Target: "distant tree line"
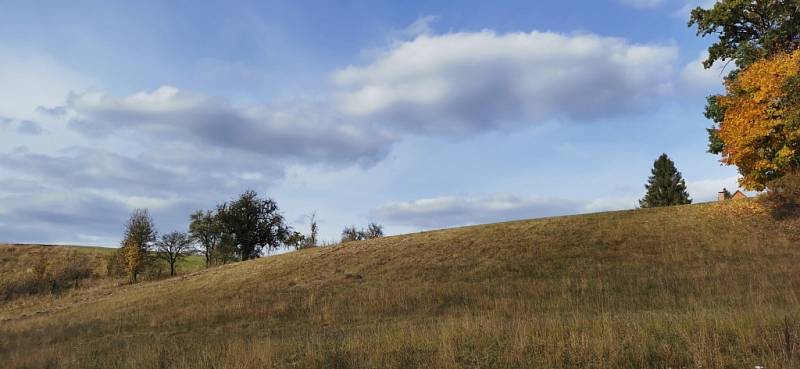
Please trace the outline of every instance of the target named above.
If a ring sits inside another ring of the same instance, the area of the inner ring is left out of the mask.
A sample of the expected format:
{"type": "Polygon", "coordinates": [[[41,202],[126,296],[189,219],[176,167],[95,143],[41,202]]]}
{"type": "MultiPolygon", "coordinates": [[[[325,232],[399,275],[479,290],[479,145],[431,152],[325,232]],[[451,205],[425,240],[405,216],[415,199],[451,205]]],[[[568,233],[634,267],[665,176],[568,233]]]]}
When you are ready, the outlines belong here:
{"type": "MultiPolygon", "coordinates": [[[[136,209],[126,223],[121,247],[108,266],[111,274],[126,274],[132,283],[138,282],[142,273],[160,273],[158,261],[165,262],[169,270],[169,276],[175,276],[176,264],[189,254],[202,254],[207,267],[257,258],[282,247],[293,248],[297,250],[319,246],[319,230],[315,213],[311,215],[309,234],[304,234],[288,226],[274,199],[261,197],[254,191],[248,190],[234,200],[218,204],[214,210],[199,210],[190,215],[188,233],[175,231],[159,236],[148,209],[136,209]]],[[[346,227],[342,234],[342,242],[370,239],[383,236],[383,227],[375,223],[371,223],[365,228],[346,227]]]]}

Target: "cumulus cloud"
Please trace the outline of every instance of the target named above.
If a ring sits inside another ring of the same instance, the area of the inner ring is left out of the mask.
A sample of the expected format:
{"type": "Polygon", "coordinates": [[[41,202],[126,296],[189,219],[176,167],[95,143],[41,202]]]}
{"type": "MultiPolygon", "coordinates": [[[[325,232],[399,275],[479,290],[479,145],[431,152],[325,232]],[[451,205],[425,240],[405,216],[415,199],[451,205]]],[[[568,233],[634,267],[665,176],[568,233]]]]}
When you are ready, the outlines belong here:
{"type": "Polygon", "coordinates": [[[303,162],[326,163],[359,163],[363,165],[371,165],[383,158],[394,139],[390,135],[367,124],[352,121],[324,104],[300,100],[276,104],[238,107],[223,99],[185,91],[169,86],[163,86],[152,91],[144,91],[127,96],[119,97],[97,92],[90,92],[70,95],[66,107],[71,116],[70,125],[88,136],[102,137],[119,133],[146,135],[164,140],[190,141],[200,145],[245,151],[272,157],[296,159],[303,162]]]}
{"type": "Polygon", "coordinates": [[[148,151],[135,155],[125,155],[104,149],[72,146],[48,154],[19,148],[0,155],[0,219],[4,225],[0,227],[0,241],[31,242],[87,242],[115,246],[119,236],[119,227],[132,209],[144,207],[151,209],[159,225],[167,230],[184,228],[188,214],[200,207],[211,207],[246,189],[265,189],[283,179],[284,171],[282,164],[255,154],[235,153],[221,149],[210,148],[203,150],[177,143],[171,147],[148,151]]]}
{"type": "MultiPolygon", "coordinates": [[[[0,233],[4,240],[48,242],[99,242],[114,246],[119,235],[120,220],[136,207],[149,207],[160,224],[168,230],[185,225],[187,215],[198,208],[208,208],[247,189],[257,189],[260,193],[283,180],[286,166],[310,164],[325,166],[345,167],[357,164],[368,166],[383,159],[395,138],[365,123],[353,122],[324,104],[308,101],[290,101],[278,104],[237,106],[223,99],[168,87],[119,97],[98,92],[72,93],[63,105],[38,106],[37,112],[62,128],[55,136],[71,135],[68,146],[0,151],[0,179],[16,179],[0,190],[2,227],[0,233]],[[84,230],[80,234],[71,219],[86,219],[84,230]],[[83,210],[98,211],[99,227],[83,210]],[[21,190],[20,186],[38,183],[34,192],[21,190]],[[62,130],[65,125],[72,128],[71,132],[62,130]],[[46,226],[48,231],[35,231],[46,226]],[[61,200],[66,206],[57,206],[61,200]]],[[[0,127],[35,132],[38,124],[7,118],[0,121],[0,127]]]]}
{"type": "Polygon", "coordinates": [[[107,150],[75,146],[62,149],[53,154],[44,154],[19,150],[0,155],[0,168],[15,172],[24,179],[44,179],[47,184],[63,188],[113,192],[123,196],[167,198],[179,194],[193,193],[198,196],[209,193],[252,187],[263,187],[274,183],[283,177],[283,168],[278,163],[266,161],[257,157],[237,156],[235,160],[229,160],[225,152],[216,152],[212,148],[203,153],[189,148],[183,151],[179,145],[169,150],[154,152],[146,152],[140,155],[130,157],[107,150]]]}
{"type": "Polygon", "coordinates": [[[637,110],[647,103],[671,90],[672,64],[678,53],[675,46],[632,44],[623,39],[586,34],[567,35],[549,32],[514,33],[500,34],[487,30],[483,31],[420,36],[394,45],[367,65],[347,67],[334,73],[333,80],[339,88],[338,100],[343,111],[354,116],[371,119],[396,128],[418,132],[453,133],[459,134],[558,119],[583,121],[603,118],[637,110]]]}

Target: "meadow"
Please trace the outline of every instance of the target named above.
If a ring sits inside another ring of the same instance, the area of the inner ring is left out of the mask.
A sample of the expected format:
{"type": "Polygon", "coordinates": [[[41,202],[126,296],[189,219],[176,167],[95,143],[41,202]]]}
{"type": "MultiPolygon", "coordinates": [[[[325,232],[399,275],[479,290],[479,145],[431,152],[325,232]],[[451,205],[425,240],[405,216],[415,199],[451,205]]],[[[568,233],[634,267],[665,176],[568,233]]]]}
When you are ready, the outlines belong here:
{"type": "Polygon", "coordinates": [[[800,312],[797,292],[800,287],[800,251],[796,229],[791,222],[774,220],[757,202],[745,200],[509,222],[404,235],[298,251],[255,260],[184,272],[175,278],[132,284],[103,282],[51,296],[36,296],[0,303],[0,362],[3,368],[707,368],[800,368],[800,312]]]}

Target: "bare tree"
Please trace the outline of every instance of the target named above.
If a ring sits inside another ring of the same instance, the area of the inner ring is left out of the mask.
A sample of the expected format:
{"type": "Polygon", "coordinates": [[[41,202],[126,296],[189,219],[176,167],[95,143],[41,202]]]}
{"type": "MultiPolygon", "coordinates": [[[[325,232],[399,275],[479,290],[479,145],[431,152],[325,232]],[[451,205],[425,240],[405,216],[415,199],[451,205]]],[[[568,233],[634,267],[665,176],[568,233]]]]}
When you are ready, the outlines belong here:
{"type": "Polygon", "coordinates": [[[380,225],[373,222],[368,225],[367,230],[362,232],[364,232],[365,239],[370,239],[383,237],[383,227],[380,225]]]}
{"type": "Polygon", "coordinates": [[[344,228],[342,232],[341,238],[341,242],[345,242],[358,241],[362,239],[362,235],[360,231],[353,225],[344,228]]]}
{"type": "Polygon", "coordinates": [[[305,241],[303,247],[306,248],[312,247],[316,247],[318,243],[318,227],[316,219],[316,212],[311,214],[310,221],[310,234],[305,237],[305,241]]]}
{"type": "Polygon", "coordinates": [[[170,270],[170,276],[175,276],[175,264],[179,259],[184,257],[192,251],[192,243],[190,238],[184,233],[175,231],[164,235],[160,239],[156,244],[156,250],[158,257],[164,260],[169,264],[170,270]]]}

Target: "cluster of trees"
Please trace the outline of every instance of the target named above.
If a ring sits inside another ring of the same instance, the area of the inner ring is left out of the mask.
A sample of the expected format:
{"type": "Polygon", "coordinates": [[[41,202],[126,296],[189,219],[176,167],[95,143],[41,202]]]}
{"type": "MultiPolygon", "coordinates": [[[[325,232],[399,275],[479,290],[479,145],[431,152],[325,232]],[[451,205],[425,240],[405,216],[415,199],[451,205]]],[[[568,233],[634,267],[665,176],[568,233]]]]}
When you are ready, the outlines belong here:
{"type": "Polygon", "coordinates": [[[720,154],[722,163],[736,166],[741,174],[740,185],[749,190],[779,189],[787,183],[780,178],[796,173],[800,167],[800,4],[795,0],[720,0],[710,9],[697,8],[692,12],[689,26],[696,26],[699,36],[717,35],[718,40],[709,47],[709,57],[703,64],[709,69],[717,60],[728,63],[729,72],[725,79],[726,94],[707,97],[706,116],[714,122],[709,130],[709,153],[720,154]]]}
{"type": "Polygon", "coordinates": [[[191,215],[191,222],[189,226],[191,239],[195,240],[205,256],[208,265],[221,264],[236,260],[247,260],[259,257],[263,252],[279,248],[290,239],[291,229],[286,225],[283,217],[275,201],[270,198],[260,198],[255,191],[246,191],[236,200],[219,204],[215,210],[199,211],[191,215]]]}
{"type": "Polygon", "coordinates": [[[122,245],[113,259],[109,264],[109,272],[113,274],[126,273],[132,282],[137,282],[141,273],[147,269],[152,268],[159,259],[164,261],[168,264],[171,276],[175,274],[175,265],[179,259],[194,251],[194,244],[187,234],[175,231],[163,235],[159,238],[152,218],[147,209],[136,209],[126,224],[122,245]]]}
{"type": "MultiPolygon", "coordinates": [[[[234,200],[217,205],[215,210],[200,210],[191,214],[188,233],[175,231],[159,236],[149,211],[145,209],[136,209],[126,224],[123,240],[112,267],[116,273],[124,273],[129,276],[131,282],[137,282],[140,274],[160,260],[168,264],[170,276],[175,275],[175,266],[180,259],[190,254],[201,253],[205,258],[206,267],[237,261],[242,261],[260,257],[265,253],[283,247],[299,249],[318,247],[318,227],[315,213],[310,217],[310,232],[304,235],[288,226],[274,199],[259,197],[255,191],[246,191],[234,200]]],[[[375,238],[384,236],[381,225],[372,223],[365,229],[356,231],[353,226],[353,236],[346,241],[375,238]]]]}
{"type": "MultiPolygon", "coordinates": [[[[771,202],[787,204],[797,202],[800,209],[800,200],[793,197],[800,194],[800,90],[800,3],[796,0],[718,0],[709,10],[698,7],[692,11],[688,25],[696,28],[699,37],[716,36],[715,42],[708,48],[709,56],[704,62],[706,69],[721,61],[728,72],[724,79],[726,93],[707,97],[705,116],[714,123],[707,129],[709,140],[708,152],[721,156],[721,163],[736,166],[741,174],[740,185],[746,189],[759,191],[769,189],[771,202]]],[[[673,205],[690,202],[685,186],[673,164],[665,155],[656,161],[647,189],[647,195],[639,202],[642,207],[673,205]]]]}
{"type": "Polygon", "coordinates": [[[364,240],[382,237],[384,236],[382,226],[375,223],[371,223],[365,228],[358,229],[354,226],[345,227],[342,232],[341,239],[341,243],[347,242],[364,240]]]}

